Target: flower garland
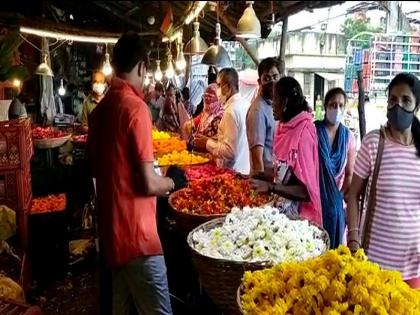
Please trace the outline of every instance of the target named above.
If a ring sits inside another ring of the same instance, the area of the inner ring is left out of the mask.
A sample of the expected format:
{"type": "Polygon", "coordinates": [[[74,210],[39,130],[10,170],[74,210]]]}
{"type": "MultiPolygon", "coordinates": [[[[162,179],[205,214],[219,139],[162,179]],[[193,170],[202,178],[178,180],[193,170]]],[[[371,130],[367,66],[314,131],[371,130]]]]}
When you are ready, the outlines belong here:
{"type": "Polygon", "coordinates": [[[321,256],[301,263],[286,263],[277,265],[273,268],[254,272],[246,272],[243,278],[242,287],[241,304],[245,315],[254,315],[313,314],[317,315],[362,314],[394,315],[401,314],[420,314],[420,292],[412,289],[402,280],[400,272],[383,270],[376,264],[368,262],[363,250],[359,250],[353,257],[346,246],[341,246],[336,250],[332,250],[321,256]]]}

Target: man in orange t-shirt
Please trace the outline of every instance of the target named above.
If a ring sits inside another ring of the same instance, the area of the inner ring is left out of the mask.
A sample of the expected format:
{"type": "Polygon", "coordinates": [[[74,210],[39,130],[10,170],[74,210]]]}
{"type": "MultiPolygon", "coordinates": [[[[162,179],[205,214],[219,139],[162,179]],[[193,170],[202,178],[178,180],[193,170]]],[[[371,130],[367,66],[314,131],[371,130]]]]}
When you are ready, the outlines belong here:
{"type": "Polygon", "coordinates": [[[112,270],[112,291],[113,314],[130,314],[130,308],[134,306],[139,314],[172,314],[164,259],[160,240],[157,232],[156,213],[156,196],[165,194],[181,187],[186,183],[184,173],[178,169],[171,171],[172,178],[159,176],[155,173],[152,140],[152,122],[141,92],[146,74],[148,55],[145,44],[136,33],[130,32],[123,35],[114,47],[113,56],[113,65],[116,76],[112,80],[110,89],[89,117],[88,153],[97,187],[97,197],[99,230],[106,263],[112,270]]]}

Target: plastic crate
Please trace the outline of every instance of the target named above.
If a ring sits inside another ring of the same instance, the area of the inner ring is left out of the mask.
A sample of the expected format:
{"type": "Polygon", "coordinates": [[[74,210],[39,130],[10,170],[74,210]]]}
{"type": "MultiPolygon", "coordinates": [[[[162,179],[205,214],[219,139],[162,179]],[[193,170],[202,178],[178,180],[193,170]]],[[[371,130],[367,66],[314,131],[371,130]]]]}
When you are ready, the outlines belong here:
{"type": "Polygon", "coordinates": [[[34,152],[33,149],[30,119],[20,119],[18,120],[13,120],[4,122],[0,122],[0,171],[22,169],[28,166],[32,157],[34,152]]]}
{"type": "Polygon", "coordinates": [[[32,197],[32,187],[30,167],[28,164],[26,167],[22,169],[5,171],[0,171],[0,204],[6,205],[17,212],[21,212],[29,209],[30,204],[32,197]]]}

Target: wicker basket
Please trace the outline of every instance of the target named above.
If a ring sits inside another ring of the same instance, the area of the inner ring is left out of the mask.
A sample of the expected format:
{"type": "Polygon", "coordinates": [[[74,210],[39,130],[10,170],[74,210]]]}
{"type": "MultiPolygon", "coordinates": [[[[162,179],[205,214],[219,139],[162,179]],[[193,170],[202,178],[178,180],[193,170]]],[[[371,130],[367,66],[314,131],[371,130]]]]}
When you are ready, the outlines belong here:
{"type": "Polygon", "coordinates": [[[225,218],[217,218],[205,223],[191,231],[187,239],[192,255],[192,261],[199,275],[202,285],[213,301],[222,311],[231,314],[238,314],[238,309],[236,297],[237,290],[241,283],[241,280],[245,271],[254,271],[264,269],[272,266],[267,262],[250,263],[244,262],[239,262],[208,257],[201,254],[195,250],[192,238],[193,233],[201,229],[208,231],[223,224],[225,218]]]}
{"type": "Polygon", "coordinates": [[[34,145],[36,148],[43,149],[49,149],[59,147],[63,145],[68,141],[71,139],[71,135],[67,135],[65,136],[56,138],[40,139],[33,139],[34,145]]]}
{"type": "Polygon", "coordinates": [[[169,202],[171,212],[174,216],[177,228],[180,232],[186,236],[194,229],[204,223],[217,218],[224,218],[227,214],[218,214],[204,215],[194,214],[183,212],[178,209],[174,206],[173,201],[180,193],[182,190],[172,193],[169,197],[168,204],[169,202]]]}
{"type": "MultiPolygon", "coordinates": [[[[240,288],[243,275],[245,271],[256,271],[272,267],[272,264],[268,262],[241,262],[222,259],[218,259],[205,256],[196,251],[193,243],[192,236],[196,231],[201,230],[208,231],[217,227],[223,224],[225,218],[218,218],[205,223],[191,231],[187,239],[192,255],[193,263],[198,273],[204,288],[214,302],[221,310],[230,314],[244,314],[240,302],[240,288]]],[[[311,222],[309,223],[319,228],[323,233],[322,237],[326,245],[326,251],[329,250],[330,242],[327,232],[321,227],[311,222]]],[[[295,218],[289,218],[292,220],[302,220],[295,218]]]]}
{"type": "Polygon", "coordinates": [[[241,298],[242,292],[243,290],[242,283],[238,288],[237,290],[236,297],[237,304],[240,314],[245,314],[245,313],[242,307],[241,298]]]}

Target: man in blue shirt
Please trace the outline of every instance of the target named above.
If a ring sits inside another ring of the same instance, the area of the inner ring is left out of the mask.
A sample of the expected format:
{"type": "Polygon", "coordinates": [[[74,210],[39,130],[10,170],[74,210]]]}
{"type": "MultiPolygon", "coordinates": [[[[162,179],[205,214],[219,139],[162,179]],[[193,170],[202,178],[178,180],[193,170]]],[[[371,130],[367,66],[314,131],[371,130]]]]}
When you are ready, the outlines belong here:
{"type": "Polygon", "coordinates": [[[259,63],[258,70],[260,91],[258,96],[252,103],[247,115],[246,125],[247,129],[247,134],[250,152],[251,168],[251,175],[253,175],[264,172],[265,168],[271,168],[273,163],[272,150],[275,127],[275,121],[273,115],[272,104],[274,87],[276,82],[280,79],[279,62],[274,58],[266,58],[259,63]]]}

